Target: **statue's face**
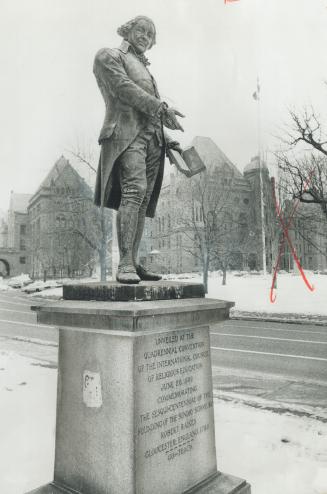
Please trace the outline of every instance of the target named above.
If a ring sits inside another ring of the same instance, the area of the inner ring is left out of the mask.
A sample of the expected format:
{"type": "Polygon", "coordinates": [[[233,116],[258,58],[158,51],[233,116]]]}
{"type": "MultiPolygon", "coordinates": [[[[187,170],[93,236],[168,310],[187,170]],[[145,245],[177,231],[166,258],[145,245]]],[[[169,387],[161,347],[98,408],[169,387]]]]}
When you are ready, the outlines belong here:
{"type": "Polygon", "coordinates": [[[141,19],[136,23],[130,31],[128,36],[128,40],[134,48],[138,53],[144,53],[152,44],[153,39],[155,34],[153,24],[145,19],[141,19]]]}

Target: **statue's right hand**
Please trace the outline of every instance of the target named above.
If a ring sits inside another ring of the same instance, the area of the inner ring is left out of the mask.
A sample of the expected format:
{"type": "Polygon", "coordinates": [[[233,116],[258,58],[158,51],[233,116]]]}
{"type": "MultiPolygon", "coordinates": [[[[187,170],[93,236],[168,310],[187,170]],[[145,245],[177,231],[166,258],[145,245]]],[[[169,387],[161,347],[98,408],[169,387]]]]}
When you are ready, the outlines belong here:
{"type": "Polygon", "coordinates": [[[163,123],[166,127],[172,130],[180,130],[183,132],[185,131],[178,121],[176,117],[176,115],[180,116],[180,117],[184,118],[185,116],[177,110],[173,108],[168,107],[165,111],[162,117],[163,123]]]}

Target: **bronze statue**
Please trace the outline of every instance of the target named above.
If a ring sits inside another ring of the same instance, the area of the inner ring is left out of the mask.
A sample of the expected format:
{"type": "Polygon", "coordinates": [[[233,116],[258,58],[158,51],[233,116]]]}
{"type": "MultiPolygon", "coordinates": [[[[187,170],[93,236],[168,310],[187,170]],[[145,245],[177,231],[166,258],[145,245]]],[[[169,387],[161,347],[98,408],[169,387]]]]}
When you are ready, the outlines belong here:
{"type": "Polygon", "coordinates": [[[117,230],[120,259],[116,281],[123,283],[137,283],[141,280],[160,281],[161,276],[148,271],[137,262],[137,255],[144,228],[145,216],[154,217],[156,207],[162,183],[166,150],[170,148],[182,153],[179,143],[173,140],[164,132],[163,127],[184,131],[176,117],[183,115],[163,102],[160,98],[156,83],[148,68],[149,63],[144,53],[156,43],[156,30],[152,20],[144,16],[138,16],[116,30],[123,39],[121,46],[116,49],[103,48],[96,54],[94,65],[94,72],[106,106],[106,115],[99,139],[101,150],[95,192],[95,205],[117,209],[117,230]]]}

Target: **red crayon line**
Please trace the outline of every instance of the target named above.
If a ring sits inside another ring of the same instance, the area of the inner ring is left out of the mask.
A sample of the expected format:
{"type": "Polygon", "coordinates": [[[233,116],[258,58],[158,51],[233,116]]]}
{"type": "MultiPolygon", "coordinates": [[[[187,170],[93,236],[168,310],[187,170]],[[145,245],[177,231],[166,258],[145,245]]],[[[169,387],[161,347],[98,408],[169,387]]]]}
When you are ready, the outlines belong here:
{"type": "MultiPolygon", "coordinates": [[[[300,262],[297,256],[295,249],[289,236],[288,231],[293,219],[295,213],[301,201],[298,199],[293,206],[292,211],[286,224],[282,214],[281,208],[277,201],[275,187],[275,181],[276,180],[272,179],[273,187],[273,197],[276,211],[283,230],[283,235],[279,250],[276,264],[274,269],[271,288],[270,289],[270,302],[273,303],[276,301],[276,296],[274,293],[274,289],[280,264],[281,257],[284,250],[285,244],[285,240],[287,240],[293,257],[299,270],[303,280],[310,291],[314,291],[314,287],[308,280],[304,272],[300,262]]],[[[304,186],[303,192],[305,192],[311,180],[313,170],[311,170],[307,181],[304,186]]]]}

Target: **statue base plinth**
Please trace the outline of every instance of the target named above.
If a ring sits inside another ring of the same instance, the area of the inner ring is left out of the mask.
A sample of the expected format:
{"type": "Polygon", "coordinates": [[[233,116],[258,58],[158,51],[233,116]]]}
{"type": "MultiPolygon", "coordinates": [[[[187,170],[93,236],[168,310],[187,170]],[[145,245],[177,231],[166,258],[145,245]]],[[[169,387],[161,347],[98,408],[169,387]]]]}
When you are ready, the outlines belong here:
{"type": "Polygon", "coordinates": [[[200,297],[169,300],[133,301],[100,301],[64,300],[35,308],[38,322],[59,327],[59,351],[55,466],[53,482],[31,492],[35,494],[154,494],[250,494],[250,488],[245,481],[217,472],[210,344],[209,325],[228,318],[230,308],[234,303],[200,297]]]}
{"type": "MultiPolygon", "coordinates": [[[[190,490],[181,494],[251,494],[251,487],[246,481],[233,476],[219,472],[213,478],[190,490]]],[[[51,483],[30,492],[29,494],[76,494],[76,492],[61,488],[52,483],[51,483]]]]}
{"type": "Polygon", "coordinates": [[[78,300],[117,301],[139,301],[162,300],[167,300],[189,298],[203,298],[205,294],[203,285],[199,283],[184,283],[172,281],[156,281],[158,282],[143,281],[138,284],[125,284],[114,282],[98,282],[83,284],[64,285],[63,290],[63,298],[67,300],[78,300]]]}

